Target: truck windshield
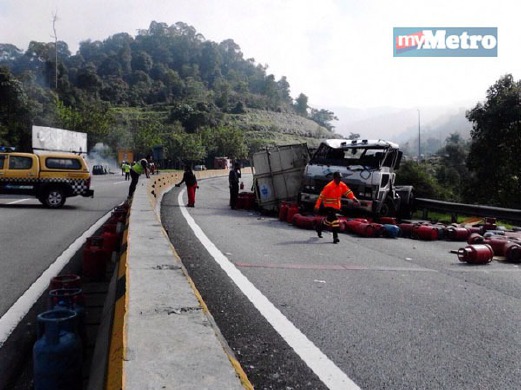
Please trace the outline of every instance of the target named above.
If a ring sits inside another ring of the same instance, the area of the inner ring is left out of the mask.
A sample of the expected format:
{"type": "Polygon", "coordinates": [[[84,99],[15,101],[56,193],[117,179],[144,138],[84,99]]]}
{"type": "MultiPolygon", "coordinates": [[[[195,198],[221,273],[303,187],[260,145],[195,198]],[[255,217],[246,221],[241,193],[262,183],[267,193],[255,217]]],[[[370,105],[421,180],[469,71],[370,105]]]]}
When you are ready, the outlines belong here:
{"type": "Polygon", "coordinates": [[[388,154],[386,148],[341,148],[335,149],[323,144],[318,149],[311,161],[311,163],[328,165],[343,166],[353,169],[360,167],[366,169],[379,169],[388,154]]]}

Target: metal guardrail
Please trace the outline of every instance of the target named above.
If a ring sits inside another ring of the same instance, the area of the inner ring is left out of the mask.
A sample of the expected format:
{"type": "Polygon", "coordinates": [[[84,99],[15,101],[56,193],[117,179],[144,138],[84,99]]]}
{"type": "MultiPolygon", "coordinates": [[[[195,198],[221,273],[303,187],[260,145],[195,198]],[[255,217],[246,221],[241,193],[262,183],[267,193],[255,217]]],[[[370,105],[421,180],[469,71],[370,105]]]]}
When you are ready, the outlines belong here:
{"type": "Polygon", "coordinates": [[[452,222],[456,222],[458,215],[474,216],[479,217],[492,217],[517,224],[521,224],[521,210],[494,207],[490,206],[472,205],[442,201],[420,198],[416,198],[414,206],[418,210],[423,210],[423,218],[428,219],[428,211],[434,211],[446,213],[451,215],[452,222]]]}

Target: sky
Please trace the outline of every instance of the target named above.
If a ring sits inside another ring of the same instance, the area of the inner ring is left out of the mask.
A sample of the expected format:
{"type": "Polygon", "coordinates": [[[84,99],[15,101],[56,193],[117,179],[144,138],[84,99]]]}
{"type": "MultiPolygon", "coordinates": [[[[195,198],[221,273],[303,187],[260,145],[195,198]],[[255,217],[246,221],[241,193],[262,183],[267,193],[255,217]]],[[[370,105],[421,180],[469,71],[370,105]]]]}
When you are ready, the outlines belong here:
{"type": "Polygon", "coordinates": [[[123,31],[135,37],[139,29],[147,29],[152,21],[172,25],[180,21],[192,26],[208,40],[218,42],[231,38],[240,46],[245,58],[254,58],[257,64],[268,65],[267,72],[278,78],[286,76],[293,99],[303,92],[307,96],[309,105],[314,108],[349,107],[364,109],[378,107],[416,108],[483,101],[488,88],[503,75],[509,73],[517,80],[521,64],[521,25],[519,21],[517,0],[442,0],[426,2],[399,0],[320,0],[105,0],[0,0],[0,43],[10,43],[25,51],[30,41],[53,42],[53,15],[57,16],[56,28],[58,40],[66,42],[74,54],[83,40],[100,41],[123,31]],[[498,27],[498,56],[490,58],[413,58],[393,57],[393,27],[498,27]]]}

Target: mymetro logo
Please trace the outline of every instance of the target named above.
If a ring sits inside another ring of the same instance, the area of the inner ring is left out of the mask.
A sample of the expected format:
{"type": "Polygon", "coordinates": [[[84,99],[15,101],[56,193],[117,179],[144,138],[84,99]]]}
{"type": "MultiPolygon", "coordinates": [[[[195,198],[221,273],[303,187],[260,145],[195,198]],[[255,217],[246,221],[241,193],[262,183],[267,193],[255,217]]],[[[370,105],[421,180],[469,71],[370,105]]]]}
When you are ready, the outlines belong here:
{"type": "Polygon", "coordinates": [[[393,39],[394,57],[497,57],[498,39],[497,28],[492,27],[396,27],[393,30],[393,39]]]}

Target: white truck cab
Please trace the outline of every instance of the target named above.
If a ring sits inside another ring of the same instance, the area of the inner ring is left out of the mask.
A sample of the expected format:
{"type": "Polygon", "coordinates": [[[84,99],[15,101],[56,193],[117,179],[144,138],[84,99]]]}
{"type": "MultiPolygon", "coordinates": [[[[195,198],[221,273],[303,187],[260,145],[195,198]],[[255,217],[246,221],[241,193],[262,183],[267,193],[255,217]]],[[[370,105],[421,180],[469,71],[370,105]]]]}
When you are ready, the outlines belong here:
{"type": "MultiPolygon", "coordinates": [[[[381,140],[363,140],[329,139],[322,142],[305,168],[299,195],[299,202],[303,208],[312,208],[323,187],[332,180],[333,173],[337,171],[341,173],[342,179],[351,189],[360,201],[360,208],[376,216],[393,216],[408,217],[411,211],[413,198],[413,186],[395,186],[395,172],[399,167],[402,155],[398,145],[392,142],[381,140]]],[[[353,207],[347,199],[342,199],[342,209],[349,209],[353,207]]]]}

